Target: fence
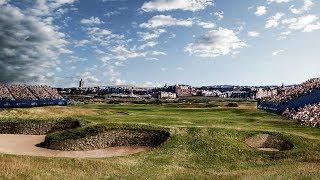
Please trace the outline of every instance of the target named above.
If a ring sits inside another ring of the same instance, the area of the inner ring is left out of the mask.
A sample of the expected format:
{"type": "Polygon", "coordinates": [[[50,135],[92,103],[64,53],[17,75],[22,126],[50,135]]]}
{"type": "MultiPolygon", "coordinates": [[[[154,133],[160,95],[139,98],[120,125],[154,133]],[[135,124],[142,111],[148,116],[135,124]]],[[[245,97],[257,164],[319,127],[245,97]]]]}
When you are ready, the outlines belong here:
{"type": "Polygon", "coordinates": [[[27,100],[9,101],[0,101],[0,108],[28,108],[32,107],[49,106],[65,106],[67,105],[67,101],[63,99],[58,99],[60,100],[27,100]]]}

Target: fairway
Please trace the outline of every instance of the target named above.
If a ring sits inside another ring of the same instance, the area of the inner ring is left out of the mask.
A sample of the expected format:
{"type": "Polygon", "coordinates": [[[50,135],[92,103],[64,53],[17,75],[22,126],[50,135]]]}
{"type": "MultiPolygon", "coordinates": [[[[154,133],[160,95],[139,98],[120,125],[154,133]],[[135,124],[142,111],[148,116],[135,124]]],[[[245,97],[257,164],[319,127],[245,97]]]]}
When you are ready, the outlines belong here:
{"type": "Polygon", "coordinates": [[[170,138],[158,147],[132,155],[121,157],[78,159],[70,158],[54,158],[0,154],[0,160],[1,178],[60,179],[84,179],[88,177],[96,179],[102,178],[155,179],[160,179],[239,178],[269,179],[280,178],[289,179],[312,178],[316,179],[320,178],[320,129],[303,126],[292,120],[285,119],[279,116],[257,110],[255,102],[237,102],[240,107],[226,107],[224,102],[215,102],[217,107],[205,107],[201,104],[173,104],[151,105],[117,104],[113,105],[99,104],[91,104],[63,107],[44,107],[28,109],[12,109],[0,111],[0,117],[2,121],[14,119],[23,120],[38,120],[49,121],[62,118],[68,118],[85,120],[92,123],[110,125],[108,124],[135,125],[146,125],[154,127],[169,128],[170,138]],[[293,149],[284,151],[262,151],[248,146],[245,142],[245,138],[260,133],[271,134],[289,141],[294,145],[293,149]]]}

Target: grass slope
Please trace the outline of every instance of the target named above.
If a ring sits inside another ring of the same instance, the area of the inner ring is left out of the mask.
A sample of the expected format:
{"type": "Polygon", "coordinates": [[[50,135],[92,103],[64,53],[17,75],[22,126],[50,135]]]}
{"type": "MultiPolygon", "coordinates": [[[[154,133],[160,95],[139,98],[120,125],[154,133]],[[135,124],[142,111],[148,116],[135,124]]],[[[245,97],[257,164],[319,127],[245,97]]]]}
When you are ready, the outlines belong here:
{"type": "Polygon", "coordinates": [[[291,179],[320,179],[320,133],[319,129],[302,126],[293,121],[287,120],[275,115],[256,110],[254,102],[237,102],[240,106],[236,108],[228,108],[221,104],[229,102],[218,102],[218,107],[208,108],[199,108],[198,104],[194,106],[186,103],[178,104],[154,105],[104,105],[94,104],[66,107],[48,107],[42,108],[6,110],[0,111],[0,120],[13,118],[49,120],[64,117],[81,118],[98,124],[123,124],[148,125],[167,128],[171,131],[171,138],[158,148],[131,156],[100,159],[84,159],[50,158],[19,156],[0,154],[0,178],[53,179],[85,179],[89,177],[95,179],[101,178],[156,179],[164,179],[235,178],[272,179],[276,178],[291,179]],[[243,141],[248,136],[260,132],[266,132],[278,135],[292,142],[295,146],[293,150],[278,152],[266,152],[258,151],[249,147],[243,141]]]}

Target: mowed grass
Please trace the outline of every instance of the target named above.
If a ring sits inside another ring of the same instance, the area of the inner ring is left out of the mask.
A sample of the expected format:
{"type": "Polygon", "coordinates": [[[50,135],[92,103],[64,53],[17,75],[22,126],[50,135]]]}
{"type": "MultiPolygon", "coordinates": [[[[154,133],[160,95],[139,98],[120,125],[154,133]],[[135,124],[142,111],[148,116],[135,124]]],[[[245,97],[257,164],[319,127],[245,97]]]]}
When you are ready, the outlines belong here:
{"type": "Polygon", "coordinates": [[[4,120],[13,118],[20,119],[35,119],[50,120],[65,117],[77,118],[99,123],[141,124],[169,128],[171,133],[170,139],[161,146],[149,151],[125,157],[94,159],[51,158],[20,156],[0,154],[0,178],[14,179],[18,178],[29,179],[104,179],[108,178],[115,179],[211,179],[235,178],[252,179],[320,179],[320,129],[301,126],[296,122],[282,118],[282,117],[257,110],[254,102],[236,102],[241,105],[236,108],[228,108],[222,105],[211,108],[203,108],[202,106],[189,104],[141,105],[132,105],[128,104],[116,105],[92,104],[64,107],[46,107],[40,108],[4,110],[0,111],[0,119],[4,120]],[[249,147],[243,142],[246,137],[259,132],[266,132],[280,136],[292,142],[295,147],[291,151],[273,152],[263,152],[249,147]]]}

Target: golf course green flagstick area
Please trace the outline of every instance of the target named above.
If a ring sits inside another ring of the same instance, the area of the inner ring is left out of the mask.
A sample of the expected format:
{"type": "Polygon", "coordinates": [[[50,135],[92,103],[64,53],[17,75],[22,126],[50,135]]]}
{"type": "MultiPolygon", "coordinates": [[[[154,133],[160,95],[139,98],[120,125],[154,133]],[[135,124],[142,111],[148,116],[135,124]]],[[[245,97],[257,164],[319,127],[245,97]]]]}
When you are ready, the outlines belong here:
{"type": "Polygon", "coordinates": [[[258,110],[254,101],[224,100],[214,98],[207,102],[191,102],[148,104],[97,104],[93,103],[59,107],[39,107],[27,109],[1,109],[0,114],[0,163],[1,179],[85,179],[89,177],[95,179],[202,179],[320,179],[320,129],[302,125],[295,120],[287,119],[281,116],[258,110]],[[15,148],[21,142],[25,148],[15,148]],[[37,153],[24,153],[24,151],[34,151],[37,153]],[[12,145],[15,138],[18,144],[12,145]],[[32,141],[29,136],[34,137],[32,141]],[[45,152],[43,156],[41,149],[45,152]],[[234,104],[231,108],[230,103],[234,104]]]}

